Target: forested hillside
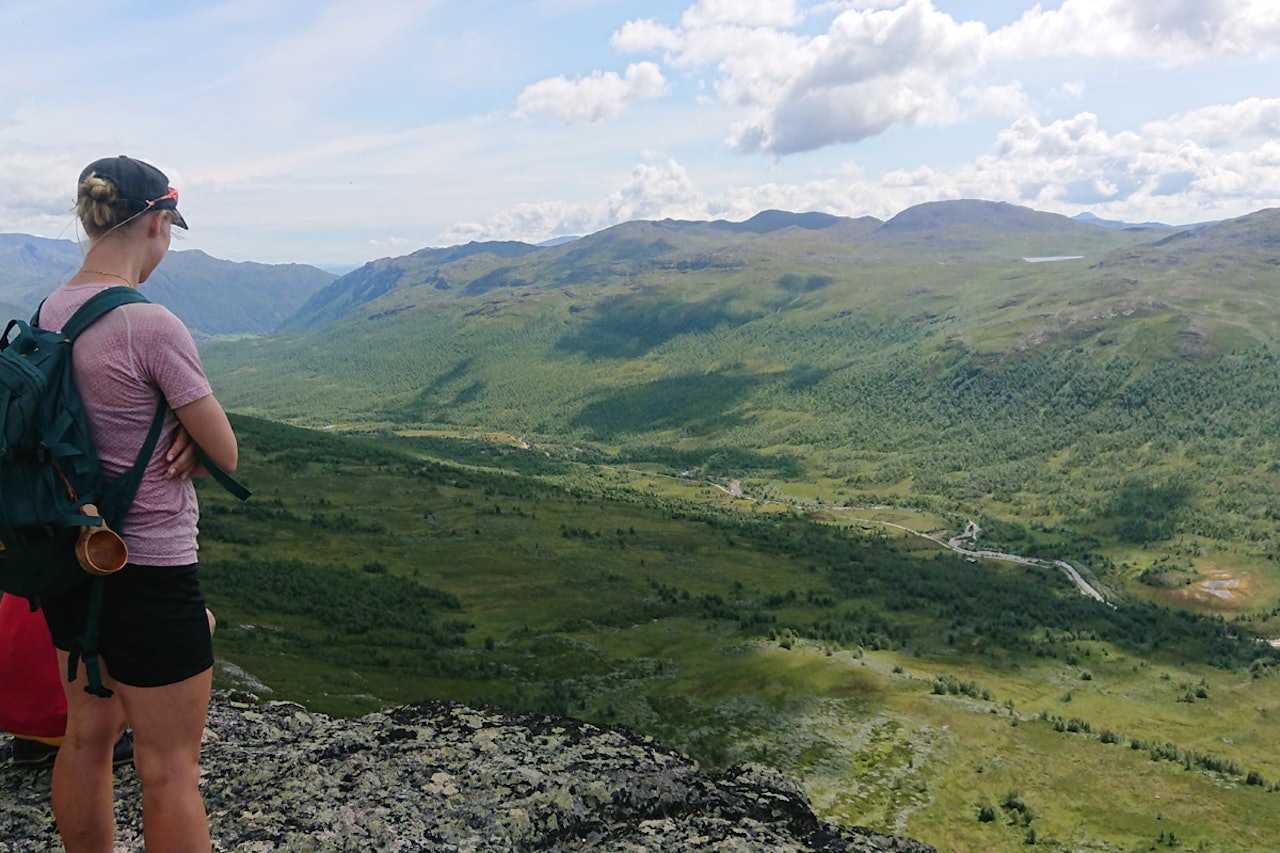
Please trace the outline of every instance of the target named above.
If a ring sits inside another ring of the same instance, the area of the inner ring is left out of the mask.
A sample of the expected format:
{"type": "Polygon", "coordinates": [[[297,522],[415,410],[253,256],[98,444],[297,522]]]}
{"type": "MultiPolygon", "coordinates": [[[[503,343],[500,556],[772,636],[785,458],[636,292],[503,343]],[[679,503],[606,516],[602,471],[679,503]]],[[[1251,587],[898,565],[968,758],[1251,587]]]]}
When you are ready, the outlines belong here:
{"type": "Polygon", "coordinates": [[[901,528],[920,521],[945,528],[957,520],[871,506],[841,510],[788,506],[734,497],[697,476],[675,477],[574,462],[482,440],[343,436],[235,416],[243,478],[256,494],[242,504],[213,484],[201,484],[201,582],[219,619],[217,683],[348,715],[427,698],[547,712],[634,729],[693,756],[711,772],[750,761],[802,778],[817,813],[829,820],[910,835],[949,851],[1034,850],[1135,850],[1174,840],[1190,849],[1237,853],[1280,848],[1280,761],[1270,716],[1280,703],[1280,653],[1261,642],[1260,622],[1227,622],[1132,600],[1111,607],[1082,595],[1056,567],[964,558],[901,528]]]}
{"type": "Polygon", "coordinates": [[[1009,205],[968,201],[922,205],[885,222],[772,213],[745,223],[635,222],[553,248],[478,244],[382,261],[343,277],[321,292],[290,323],[293,334],[204,350],[221,399],[235,410],[305,425],[510,434],[552,456],[652,465],[674,473],[696,469],[738,480],[746,494],[825,504],[878,502],[967,515],[982,523],[986,544],[1078,561],[1096,574],[1108,592],[1226,613],[1260,613],[1280,602],[1280,555],[1275,344],[1280,327],[1280,212],[1266,211],[1190,231],[1102,228],[1009,205]]]}

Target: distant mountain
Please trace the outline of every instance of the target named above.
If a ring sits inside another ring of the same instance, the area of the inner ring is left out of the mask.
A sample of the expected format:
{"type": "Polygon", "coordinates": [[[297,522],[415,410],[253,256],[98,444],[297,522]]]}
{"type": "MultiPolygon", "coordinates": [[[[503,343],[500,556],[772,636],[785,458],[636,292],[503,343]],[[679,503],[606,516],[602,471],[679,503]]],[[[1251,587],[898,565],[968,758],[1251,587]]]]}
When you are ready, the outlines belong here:
{"type": "Polygon", "coordinates": [[[334,274],[304,264],[264,264],[252,262],[232,262],[214,258],[199,250],[170,251],[142,288],[146,295],[170,308],[198,335],[211,336],[271,333],[314,294],[335,279],[334,274]]]}
{"type": "Polygon", "coordinates": [[[552,238],[548,240],[535,244],[539,247],[548,247],[555,246],[574,241],[580,238],[580,235],[565,235],[552,238]]]}
{"type": "Polygon", "coordinates": [[[443,248],[426,248],[397,259],[382,259],[368,263],[316,292],[281,327],[281,331],[291,331],[320,325],[337,320],[350,311],[390,293],[404,282],[412,286],[430,286],[438,290],[450,290],[452,285],[442,272],[447,265],[469,270],[473,258],[480,256],[501,259],[518,259],[538,250],[534,245],[517,242],[472,242],[465,245],[443,248]]]}
{"type": "Polygon", "coordinates": [[[957,200],[921,204],[903,211],[886,221],[874,236],[879,241],[900,247],[911,245],[971,254],[1000,246],[1021,257],[1074,254],[1093,255],[1115,244],[1105,231],[1058,214],[1037,211],[1008,203],[977,200],[957,200]],[[1055,248],[1069,244],[1077,248],[1061,252],[1055,248]]]}
{"type": "Polygon", "coordinates": [[[1153,248],[1171,247],[1175,245],[1181,250],[1205,253],[1237,250],[1250,255],[1261,252],[1270,258],[1270,263],[1276,263],[1276,253],[1280,251],[1280,207],[1256,211],[1245,216],[1212,223],[1188,227],[1173,234],[1153,244],[1153,248]]]}
{"type": "Polygon", "coordinates": [[[886,222],[868,216],[855,219],[824,214],[767,210],[745,221],[632,221],[565,243],[542,247],[510,242],[473,243],[442,249],[424,249],[406,256],[375,261],[339,279],[312,297],[280,330],[295,333],[317,328],[383,299],[393,303],[380,311],[409,312],[446,296],[460,298],[525,287],[556,288],[615,283],[668,270],[680,273],[743,270],[761,262],[786,264],[786,258],[812,252],[825,253],[821,266],[838,260],[882,263],[920,259],[920,251],[1003,258],[1070,255],[1095,257],[1134,240],[1129,236],[1082,224],[1063,216],[1003,203],[967,200],[924,204],[904,211],[886,222]]]}
{"type": "MultiPolygon", "coordinates": [[[[794,213],[776,210],[766,210],[742,222],[731,222],[720,220],[711,223],[713,227],[731,231],[756,233],[760,234],[773,232],[786,228],[801,228],[809,230],[823,230],[844,221],[846,218],[820,212],[794,213]]],[[[868,219],[878,224],[878,220],[868,219]]]]}
{"type": "MultiPolygon", "coordinates": [[[[1220,279],[1227,268],[1235,278],[1258,282],[1274,281],[1280,267],[1280,209],[1266,209],[1242,217],[1172,231],[1159,239],[1114,253],[1099,264],[1099,269],[1108,271],[1138,267],[1152,273],[1160,271],[1167,283],[1176,282],[1185,287],[1199,286],[1203,288],[1220,279]]],[[[1264,293],[1268,301],[1271,293],[1264,293]]]]}
{"type": "Polygon", "coordinates": [[[958,200],[924,203],[905,210],[886,221],[880,232],[885,235],[897,235],[915,232],[936,233],[953,229],[971,230],[980,232],[984,230],[1072,233],[1070,220],[1057,214],[1045,213],[1007,203],[978,200],[958,200]]]}
{"type": "Polygon", "coordinates": [[[1167,229],[1174,226],[1156,222],[1132,223],[1120,220],[1113,220],[1102,218],[1090,212],[1083,212],[1071,218],[1082,223],[1100,227],[1122,229],[1145,228],[1167,229]]]}
{"type": "MultiPolygon", "coordinates": [[[[321,288],[282,326],[280,339],[243,351],[208,355],[225,373],[230,401],[248,412],[301,420],[419,424],[446,418],[451,422],[609,437],[615,427],[599,431],[591,404],[604,387],[627,388],[635,375],[675,382],[669,393],[695,395],[708,369],[720,372],[722,381],[744,384],[743,406],[757,393],[744,390],[819,379],[902,348],[904,358],[949,372],[963,360],[1076,347],[1081,340],[1142,341],[1143,353],[1180,353],[1190,346],[1235,346],[1243,336],[1265,339],[1271,332],[1258,314],[1242,316],[1238,327],[1185,320],[1207,293],[1178,300],[1184,327],[1188,322],[1197,334],[1160,332],[1148,340],[1136,334],[1136,325],[1168,315],[1166,259],[1183,250],[1174,229],[1112,230],[1009,204],[965,199],[913,207],[886,221],[770,211],[744,222],[629,221],[565,244],[541,248],[511,241],[429,249],[375,261],[321,288]],[[237,360],[269,358],[276,367],[268,376],[237,360]],[[1025,264],[1024,258],[1079,258],[1068,263],[1025,264]],[[328,392],[316,397],[314,378],[323,375],[328,392]],[[858,329],[821,343],[838,328],[858,329]]],[[[1232,234],[1267,223],[1226,223],[1193,236],[1226,252],[1232,234]]],[[[637,436],[680,423],[655,414],[668,403],[632,416],[637,436]]]]}
{"type": "Polygon", "coordinates": [[[337,276],[345,275],[359,268],[363,264],[317,264],[316,267],[325,271],[332,273],[337,276]]]}
{"type": "Polygon", "coordinates": [[[43,296],[63,282],[79,268],[82,256],[76,244],[66,240],[52,240],[20,234],[0,234],[0,300],[7,315],[30,314],[43,296]]]}
{"type": "MultiPolygon", "coordinates": [[[[310,296],[337,278],[334,274],[309,266],[296,264],[276,265],[234,262],[216,259],[198,250],[172,250],[141,288],[143,293],[173,310],[193,331],[197,338],[245,334],[258,335],[272,332],[287,317],[295,313],[310,296]]],[[[7,316],[26,316],[33,312],[41,299],[77,271],[83,258],[77,243],[18,234],[0,234],[0,307],[7,316]]]]}

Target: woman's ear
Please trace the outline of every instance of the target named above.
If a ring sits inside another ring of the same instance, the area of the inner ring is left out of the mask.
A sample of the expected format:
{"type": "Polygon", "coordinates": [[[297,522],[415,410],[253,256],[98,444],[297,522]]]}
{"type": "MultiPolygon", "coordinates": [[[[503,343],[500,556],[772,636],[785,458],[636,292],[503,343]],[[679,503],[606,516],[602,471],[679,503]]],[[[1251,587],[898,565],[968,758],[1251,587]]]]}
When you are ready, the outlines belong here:
{"type": "Polygon", "coordinates": [[[157,210],[148,213],[148,236],[153,238],[161,235],[168,220],[168,213],[163,210],[157,210]]]}

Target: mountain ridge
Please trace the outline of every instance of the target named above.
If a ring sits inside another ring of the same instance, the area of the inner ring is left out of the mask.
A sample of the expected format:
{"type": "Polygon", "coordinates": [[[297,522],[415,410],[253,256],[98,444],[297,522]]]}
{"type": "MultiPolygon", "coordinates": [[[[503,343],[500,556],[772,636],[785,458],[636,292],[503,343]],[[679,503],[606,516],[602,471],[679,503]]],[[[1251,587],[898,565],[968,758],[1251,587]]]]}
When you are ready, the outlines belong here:
{"type": "MultiPolygon", "coordinates": [[[[651,227],[694,240],[729,235],[770,239],[795,231],[838,233],[845,242],[874,236],[882,248],[925,234],[931,248],[975,249],[973,235],[938,238],[939,230],[983,231],[996,227],[1021,233],[1052,232],[1071,222],[1086,222],[1094,228],[1165,229],[1175,234],[1178,230],[1152,223],[1136,226],[1081,216],[1071,219],[1006,203],[964,199],[926,203],[909,208],[885,221],[869,216],[850,218],[819,212],[762,211],[743,221],[635,220],[584,236],[548,241],[537,246],[517,241],[489,241],[420,249],[401,257],[376,259],[340,275],[303,264],[265,264],[223,261],[198,250],[172,250],[150,284],[156,297],[174,310],[202,338],[226,335],[303,331],[339,318],[346,312],[391,292],[405,276],[444,290],[451,289],[447,278],[421,273],[427,267],[438,269],[483,255],[514,262],[508,271],[486,270],[489,280],[471,281],[470,296],[531,281],[513,274],[520,261],[548,250],[562,251],[560,266],[571,266],[593,254],[595,265],[636,261],[638,252],[654,260],[684,249],[680,241],[646,240],[641,232],[651,227]],[[232,292],[230,300],[220,290],[232,292]]],[[[80,249],[77,243],[18,234],[0,234],[0,304],[16,315],[30,312],[39,300],[80,266],[80,249]]],[[[681,270],[714,264],[707,257],[678,260],[681,270]]],[[[566,283],[588,279],[590,270],[559,276],[566,283]]]]}
{"type": "Polygon", "coordinates": [[[1175,229],[1111,229],[1078,223],[1070,218],[1002,203],[966,200],[918,205],[885,222],[869,217],[858,219],[767,211],[743,223],[664,221],[632,221],[550,248],[521,246],[519,253],[496,250],[505,244],[467,244],[465,264],[453,262],[447,250],[424,250],[398,258],[382,259],[334,282],[279,328],[282,333],[303,333],[392,294],[430,284],[438,293],[398,300],[392,311],[410,311],[445,297],[466,297],[527,287],[560,289],[583,284],[599,285],[630,278],[643,288],[638,278],[668,271],[690,273],[786,263],[848,268],[870,264],[927,263],[927,253],[938,255],[936,263],[996,261],[1030,257],[1079,256],[1097,259],[1110,252],[1178,233],[1175,229]]]}
{"type": "MultiPolygon", "coordinates": [[[[339,276],[305,264],[268,264],[219,260],[200,250],[175,249],[170,251],[142,287],[144,294],[165,305],[187,324],[198,341],[219,336],[270,334],[317,290],[339,276]]],[[[20,234],[0,234],[0,306],[11,316],[29,317],[43,298],[77,271],[83,261],[80,246],[70,240],[53,240],[20,234]]]]}
{"type": "Polygon", "coordinates": [[[380,259],[334,282],[282,326],[281,332],[296,333],[312,329],[396,290],[429,284],[439,291],[471,296],[533,284],[558,287],[620,276],[635,276],[667,268],[681,272],[747,266],[762,253],[788,252],[784,242],[815,241],[826,250],[837,248],[848,262],[911,260],[921,251],[956,253],[1005,252],[1005,257],[1103,251],[1126,242],[1115,230],[1078,223],[1066,217],[1004,203],[973,200],[919,204],[884,222],[873,217],[849,218],[827,214],[765,211],[739,224],[725,221],[639,220],[616,225],[566,243],[539,247],[516,243],[474,243],[446,249],[426,249],[398,258],[380,259]]]}

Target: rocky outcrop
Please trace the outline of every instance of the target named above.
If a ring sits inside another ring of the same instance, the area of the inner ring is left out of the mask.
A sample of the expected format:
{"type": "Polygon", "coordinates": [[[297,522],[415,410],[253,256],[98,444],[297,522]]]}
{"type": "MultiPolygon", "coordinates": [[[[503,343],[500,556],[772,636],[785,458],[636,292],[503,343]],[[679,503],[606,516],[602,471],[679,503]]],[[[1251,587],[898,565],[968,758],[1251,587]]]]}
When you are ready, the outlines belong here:
{"type": "MultiPolygon", "coordinates": [[[[836,851],[925,853],[934,849],[918,842],[827,824],[816,818],[798,782],[759,767],[739,767],[722,774],[705,773],[690,759],[627,730],[601,728],[571,719],[427,702],[351,719],[331,719],[291,703],[256,704],[247,697],[219,694],[210,710],[203,761],[205,798],[216,850],[231,851],[619,851],[836,851]]],[[[61,850],[48,806],[49,771],[13,767],[6,758],[0,765],[0,852],[61,850]]],[[[137,779],[130,768],[117,769],[117,852],[142,850],[137,779]]]]}

